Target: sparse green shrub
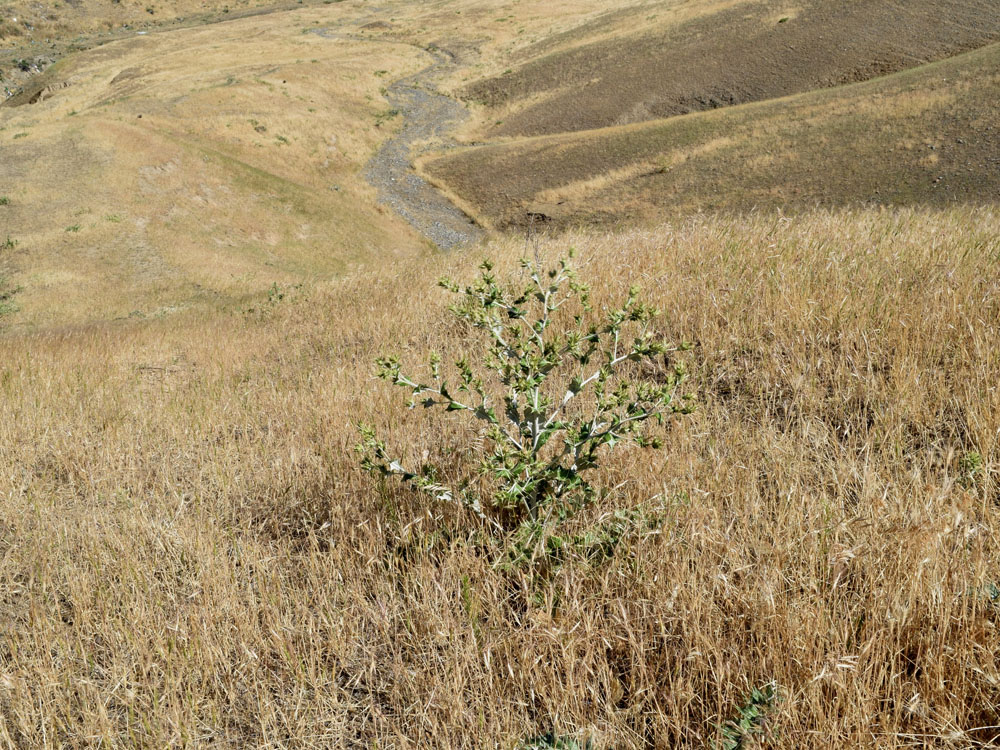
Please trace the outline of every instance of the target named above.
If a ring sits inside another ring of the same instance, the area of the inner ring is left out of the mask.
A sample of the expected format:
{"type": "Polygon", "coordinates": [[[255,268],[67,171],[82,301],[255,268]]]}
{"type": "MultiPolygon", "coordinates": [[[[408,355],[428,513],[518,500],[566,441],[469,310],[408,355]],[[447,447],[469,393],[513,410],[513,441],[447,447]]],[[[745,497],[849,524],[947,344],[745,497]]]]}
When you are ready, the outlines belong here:
{"type": "Polygon", "coordinates": [[[379,477],[395,477],[438,502],[456,505],[478,518],[492,540],[497,541],[495,565],[510,570],[551,570],[569,552],[592,558],[607,556],[628,529],[647,522],[648,514],[623,510],[581,532],[568,523],[601,494],[586,478],[607,460],[609,452],[627,442],[648,450],[662,447],[656,428],[675,414],[691,412],[694,401],[679,393],[686,376],[682,365],[671,361],[673,353],[686,348],[662,341],[652,326],[660,312],[639,300],[638,288],[630,289],[621,307],[607,311],[598,323],[591,309],[587,286],[580,282],[566,258],[546,270],[539,261],[521,261],[527,281],[519,286],[498,280],[489,261],[482,264],[480,278],[465,288],[446,278],[439,284],[460,297],[450,311],[480,337],[476,356],[460,358],[446,374],[439,354],[429,354],[429,381],[405,374],[397,357],[378,359],[378,376],[410,392],[410,407],[440,408],[478,423],[484,439],[469,446],[470,460],[458,482],[444,483],[436,466],[404,467],[370,426],[360,425],[362,441],[357,447],[363,468],[379,477]]]}
{"type": "Polygon", "coordinates": [[[735,719],[726,722],[720,729],[721,741],[715,746],[720,750],[741,750],[747,747],[747,740],[753,736],[762,734],[765,730],[765,723],[767,716],[774,708],[779,697],[777,687],[773,682],[761,688],[754,688],[742,705],[737,708],[735,719]]]}
{"type": "MultiPolygon", "coordinates": [[[[13,285],[2,275],[0,275],[0,318],[18,309],[13,301],[14,296],[20,291],[20,288],[13,285]]],[[[8,236],[4,242],[0,244],[0,250],[9,250],[17,246],[17,241],[12,239],[8,236]]]]}
{"type": "Polygon", "coordinates": [[[0,276],[0,317],[2,317],[16,311],[17,307],[13,300],[14,296],[20,291],[19,287],[11,285],[5,277],[0,276]]]}
{"type": "Polygon", "coordinates": [[[981,454],[977,452],[966,452],[960,456],[958,463],[959,473],[958,481],[960,485],[967,488],[971,487],[974,483],[978,474],[982,471],[983,461],[981,454]]]}
{"type": "Polygon", "coordinates": [[[0,206],[4,206],[9,205],[10,201],[8,197],[6,196],[0,196],[0,206]]]}
{"type": "Polygon", "coordinates": [[[303,286],[301,283],[283,287],[278,285],[277,282],[273,282],[271,286],[265,292],[266,297],[265,302],[258,306],[245,308],[241,311],[248,316],[252,316],[263,319],[269,316],[280,304],[286,300],[296,299],[300,297],[303,286]]]}
{"type": "Polygon", "coordinates": [[[984,588],[985,597],[988,603],[993,607],[1000,609],[1000,580],[996,583],[988,583],[984,588]]]}
{"type": "Polygon", "coordinates": [[[399,109],[393,108],[377,114],[375,120],[376,127],[381,127],[385,122],[399,116],[399,109]]]}
{"type": "Polygon", "coordinates": [[[583,742],[568,736],[559,736],[552,732],[547,734],[529,739],[518,745],[517,750],[593,750],[593,744],[591,740],[583,742]]]}

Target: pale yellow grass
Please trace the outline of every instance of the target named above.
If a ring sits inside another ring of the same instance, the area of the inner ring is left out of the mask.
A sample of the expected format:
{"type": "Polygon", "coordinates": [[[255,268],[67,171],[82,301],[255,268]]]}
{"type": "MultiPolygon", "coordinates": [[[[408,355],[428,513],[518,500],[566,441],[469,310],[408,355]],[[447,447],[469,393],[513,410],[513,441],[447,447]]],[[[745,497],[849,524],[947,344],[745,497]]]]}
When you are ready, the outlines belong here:
{"type": "Polygon", "coordinates": [[[169,307],[216,305],[281,284],[342,273],[371,260],[425,253],[427,244],[402,221],[376,204],[374,192],[360,173],[393,124],[377,127],[375,118],[389,107],[380,90],[385,82],[429,65],[430,57],[410,44],[326,39],[302,31],[322,25],[350,28],[351,16],[330,10],[278,14],[124,40],[67,59],[57,68],[52,95],[35,104],[0,110],[0,140],[5,151],[0,173],[9,202],[0,218],[4,234],[18,239],[18,253],[9,258],[20,286],[18,326],[36,326],[158,312],[169,307]]]}
{"type": "MultiPolygon", "coordinates": [[[[592,737],[597,748],[706,747],[752,687],[776,680],[782,695],[760,747],[985,747],[1000,731],[1000,603],[990,599],[1000,581],[1000,392],[1000,286],[997,212],[958,209],[945,213],[902,211],[692,220],[643,232],[543,241],[540,251],[553,255],[575,244],[598,305],[615,303],[628,282],[640,282],[663,311],[662,333],[695,342],[688,359],[701,409],[674,425],[661,454],[617,453],[607,478],[624,483],[595,513],[660,497],[671,510],[659,535],[630,540],[611,563],[597,570],[578,564],[556,575],[542,607],[461,541],[472,522],[362,477],[351,453],[355,419],[375,420],[392,445],[413,458],[426,451],[448,471],[466,458],[475,435],[459,422],[400,411],[400,395],[372,377],[372,358],[393,350],[415,365],[433,347],[449,357],[474,350],[473,337],[451,321],[433,281],[442,272],[469,279],[478,257],[389,262],[349,278],[311,286],[299,298],[255,315],[190,313],[167,320],[103,325],[0,339],[0,743],[10,747],[512,748],[519,738],[551,730],[592,737]],[[985,460],[979,472],[963,473],[962,457],[976,451],[985,460]],[[432,533],[443,522],[457,530],[448,541],[432,533]]],[[[525,246],[507,239],[488,249],[507,273],[525,246]]]]}
{"type": "Polygon", "coordinates": [[[252,12],[260,12],[281,6],[294,7],[290,2],[269,2],[265,0],[150,0],[146,2],[102,2],[98,0],[77,0],[45,4],[23,0],[6,0],[0,10],[0,39],[5,47],[22,45],[29,54],[47,52],[43,46],[54,39],[104,34],[120,29],[124,26],[143,27],[158,24],[252,12]]]}
{"type": "Polygon", "coordinates": [[[397,1],[377,6],[351,0],[124,39],[64,58],[44,75],[48,86],[38,103],[0,110],[0,186],[10,202],[0,213],[0,235],[18,240],[17,252],[5,255],[1,269],[19,286],[18,311],[6,324],[24,329],[241,303],[276,283],[283,286],[344,274],[370,263],[426,254],[429,245],[396,215],[379,205],[362,171],[375,150],[400,124],[400,117],[382,118],[390,108],[384,87],[433,63],[423,47],[434,44],[461,52],[454,75],[472,76],[472,67],[502,55],[520,27],[509,19],[546,21],[544,28],[574,28],[605,9],[593,0],[496,4],[463,0],[427,5],[397,1]],[[322,28],[340,37],[325,38],[305,32],[322,28]]]}
{"type": "Polygon", "coordinates": [[[570,183],[558,188],[542,191],[537,194],[535,202],[529,206],[529,210],[536,210],[555,219],[561,218],[559,206],[565,203],[578,204],[587,200],[596,194],[654,171],[665,172],[689,160],[710,155],[718,151],[733,147],[737,143],[730,137],[721,137],[687,148],[680,148],[666,154],[654,161],[635,163],[617,170],[612,170],[593,178],[570,183]]]}

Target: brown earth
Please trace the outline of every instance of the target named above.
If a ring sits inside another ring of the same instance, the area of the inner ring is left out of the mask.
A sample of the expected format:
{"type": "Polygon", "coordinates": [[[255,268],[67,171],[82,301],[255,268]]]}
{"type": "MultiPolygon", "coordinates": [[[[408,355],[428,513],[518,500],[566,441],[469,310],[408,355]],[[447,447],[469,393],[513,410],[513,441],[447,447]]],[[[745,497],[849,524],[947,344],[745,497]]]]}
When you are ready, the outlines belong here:
{"type": "Polygon", "coordinates": [[[680,3],[619,10],[573,31],[526,48],[512,60],[514,70],[468,85],[460,95],[488,105],[489,138],[549,134],[631,123],[779,97],[808,90],[870,79],[970,50],[1000,39],[1000,17],[995,0],[867,0],[833,3],[822,0],[802,0],[798,3],[778,2],[699,3],[700,16],[680,3]]]}
{"type": "Polygon", "coordinates": [[[995,103],[1000,97],[1000,44],[877,80],[770,101],[627,126],[535,138],[468,149],[425,162],[423,169],[440,185],[460,197],[468,210],[496,227],[515,226],[542,219],[557,225],[642,221],[699,210],[790,209],[851,204],[942,205],[959,202],[986,203],[1000,199],[1000,130],[995,103]]]}

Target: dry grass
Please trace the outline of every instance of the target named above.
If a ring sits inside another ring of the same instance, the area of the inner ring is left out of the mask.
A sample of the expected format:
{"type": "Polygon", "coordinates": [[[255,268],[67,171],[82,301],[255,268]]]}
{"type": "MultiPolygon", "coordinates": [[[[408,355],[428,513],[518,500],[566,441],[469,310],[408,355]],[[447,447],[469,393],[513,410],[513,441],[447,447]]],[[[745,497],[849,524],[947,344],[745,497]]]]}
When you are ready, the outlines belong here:
{"type": "MultiPolygon", "coordinates": [[[[371,359],[390,350],[413,362],[433,347],[452,355],[473,346],[430,290],[438,273],[469,278],[477,258],[458,255],[436,262],[402,261],[310,289],[254,315],[187,313],[168,320],[97,325],[0,339],[0,682],[0,742],[11,747],[512,747],[518,738],[551,730],[594,737],[597,748],[705,747],[753,686],[776,680],[783,697],[767,723],[766,747],[985,747],[1000,731],[1000,608],[987,587],[1000,583],[1000,339],[999,216],[993,209],[944,212],[816,213],[790,220],[764,214],[737,220],[699,218],[649,231],[543,241],[547,254],[577,245],[599,303],[610,303],[630,280],[640,281],[665,312],[664,333],[696,342],[690,360],[703,406],[671,430],[666,450],[652,463],[626,451],[609,471],[626,482],[599,510],[669,499],[669,522],[659,535],[633,541],[605,568],[572,567],[555,578],[543,607],[458,540],[445,543],[431,533],[443,514],[390,487],[379,490],[362,477],[351,454],[354,420],[373,417],[394,443],[448,464],[461,460],[473,434],[399,411],[395,393],[371,377],[371,359]],[[960,459],[974,451],[984,458],[982,470],[965,477],[960,459]]],[[[490,249],[510,269],[524,247],[511,239],[490,249]]]]}
{"type": "Polygon", "coordinates": [[[17,253],[11,254],[12,276],[21,287],[17,325],[32,327],[227,304],[269,288],[342,273],[385,255],[411,256],[426,253],[427,245],[403,221],[375,203],[375,193],[360,173],[391,126],[376,128],[376,117],[389,106],[380,91],[384,82],[427,66],[428,56],[409,44],[324,39],[302,31],[328,24],[351,29],[358,16],[324,9],[269,15],[120,41],[67,58],[58,66],[50,96],[34,104],[0,109],[0,138],[4,151],[0,174],[10,201],[2,216],[3,231],[19,241],[17,253]]]}
{"type": "MultiPolygon", "coordinates": [[[[340,2],[121,39],[64,58],[0,110],[0,182],[9,201],[0,214],[0,232],[19,241],[17,252],[5,254],[3,272],[23,289],[18,296],[19,313],[9,323],[25,329],[235,304],[270,287],[344,274],[373,261],[423,255],[428,245],[401,219],[375,202],[375,192],[362,175],[365,164],[402,118],[378,122],[388,109],[385,86],[430,64],[432,59],[422,48],[432,43],[456,49],[478,70],[495,62],[518,34],[514,11],[540,24],[535,37],[590,19],[601,4],[593,0],[497,4],[465,0],[429,5],[396,0],[373,7],[355,0],[340,2]],[[327,28],[337,39],[303,32],[327,28]]],[[[472,68],[461,68],[455,75],[473,75],[472,68]]]]}

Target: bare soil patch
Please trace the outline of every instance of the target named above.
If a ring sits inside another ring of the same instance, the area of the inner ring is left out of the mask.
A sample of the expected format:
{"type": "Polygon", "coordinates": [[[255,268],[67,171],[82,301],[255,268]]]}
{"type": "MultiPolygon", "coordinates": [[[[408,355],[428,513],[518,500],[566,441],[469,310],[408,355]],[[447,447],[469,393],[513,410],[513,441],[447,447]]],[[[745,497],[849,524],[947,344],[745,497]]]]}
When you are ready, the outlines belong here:
{"type": "Polygon", "coordinates": [[[1000,140],[994,106],[1000,95],[1000,44],[955,58],[870,82],[783,99],[628,126],[551,136],[473,148],[424,163],[425,172],[470,203],[481,218],[500,228],[536,222],[539,214],[550,218],[552,226],[645,220],[699,210],[796,209],[849,204],[944,205],[960,202],[993,203],[1000,197],[1000,140]]]}
{"type": "MultiPolygon", "coordinates": [[[[557,51],[544,44],[526,50],[513,71],[466,86],[461,95],[490,107],[488,137],[528,136],[606,127],[719,108],[874,78],[980,47],[1000,39],[1000,15],[993,0],[917,0],[906,2],[869,1],[846,3],[806,0],[793,6],[772,2],[745,2],[709,15],[673,24],[669,13],[651,13],[641,31],[590,41],[602,32],[602,22],[591,23],[573,32],[579,43],[566,49],[566,37],[557,51]]],[[[603,21],[603,28],[615,23],[629,10],[610,13],[603,21]]]]}

